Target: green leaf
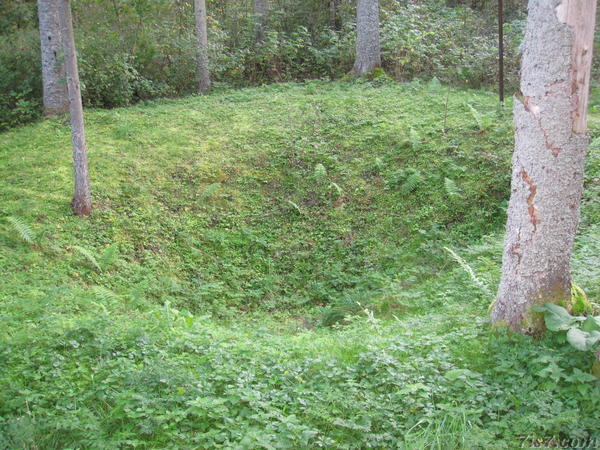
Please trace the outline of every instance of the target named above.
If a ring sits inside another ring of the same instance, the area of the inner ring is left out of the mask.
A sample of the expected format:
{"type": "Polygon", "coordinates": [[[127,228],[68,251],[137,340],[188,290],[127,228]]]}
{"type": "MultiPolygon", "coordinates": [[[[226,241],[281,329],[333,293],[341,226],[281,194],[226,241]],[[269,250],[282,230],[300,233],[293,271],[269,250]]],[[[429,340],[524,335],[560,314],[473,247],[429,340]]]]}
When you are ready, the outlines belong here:
{"type": "Polygon", "coordinates": [[[214,196],[219,188],[220,188],[220,183],[212,183],[214,184],[209,185],[200,197],[202,201],[203,200],[207,199],[214,196]]]}
{"type": "Polygon", "coordinates": [[[410,132],[410,139],[411,145],[413,150],[418,150],[420,146],[420,143],[421,139],[418,133],[415,129],[411,127],[410,132]]]}
{"type": "Polygon", "coordinates": [[[483,120],[481,115],[471,104],[467,104],[472,116],[475,120],[479,129],[479,130],[483,130],[484,128],[483,120]]]}
{"type": "Polygon", "coordinates": [[[92,288],[95,298],[104,303],[110,304],[113,303],[118,302],[119,299],[117,295],[111,290],[102,286],[93,286],[92,288]]]}
{"type": "Polygon", "coordinates": [[[342,195],[343,191],[341,187],[336,183],[335,182],[331,182],[330,184],[330,188],[334,189],[339,197],[339,195],[342,195]]]}
{"type": "Polygon", "coordinates": [[[444,185],[447,195],[451,198],[456,198],[461,197],[460,189],[459,188],[455,181],[451,179],[446,177],[444,180],[444,185]]]}
{"type": "Polygon", "coordinates": [[[600,317],[596,317],[588,316],[585,321],[581,324],[580,329],[585,332],[600,331],[600,317]]]}
{"type": "MultiPolygon", "coordinates": [[[[564,331],[569,330],[569,328],[578,321],[576,317],[571,316],[565,308],[551,303],[545,303],[543,308],[545,312],[545,323],[547,328],[552,331],[564,331]]],[[[535,310],[540,311],[541,307],[535,310]]]]}
{"type": "Polygon", "coordinates": [[[327,173],[326,169],[323,164],[319,163],[315,165],[314,171],[314,175],[316,180],[319,181],[323,181],[327,175],[327,173]]]}
{"type": "Polygon", "coordinates": [[[118,247],[115,243],[105,249],[102,253],[97,259],[100,266],[106,269],[114,264],[118,258],[118,247]]]}
{"type": "Polygon", "coordinates": [[[422,174],[418,171],[414,171],[404,182],[401,187],[401,192],[406,195],[411,193],[417,189],[418,185],[422,183],[423,179],[422,174]]]}
{"type": "Polygon", "coordinates": [[[598,331],[586,332],[579,329],[580,328],[572,327],[567,333],[567,340],[572,346],[578,350],[585,351],[593,350],[592,349],[596,343],[600,342],[600,332],[598,331]]]}
{"type": "Polygon", "coordinates": [[[477,373],[467,369],[452,369],[454,370],[450,370],[444,374],[444,377],[448,379],[449,380],[453,381],[457,379],[465,377],[468,378],[476,378],[478,374],[477,373]]]}
{"type": "Polygon", "coordinates": [[[36,236],[30,226],[21,219],[13,216],[5,218],[19,234],[22,240],[29,244],[33,244],[35,240],[36,236]]]}
{"type": "Polygon", "coordinates": [[[88,250],[87,249],[80,246],[73,246],[74,251],[75,250],[87,259],[98,271],[102,272],[102,268],[98,262],[95,256],[88,250]]]}
{"type": "Polygon", "coordinates": [[[304,214],[298,205],[294,202],[290,200],[287,200],[287,202],[298,214],[303,215],[305,215],[304,214]]]}

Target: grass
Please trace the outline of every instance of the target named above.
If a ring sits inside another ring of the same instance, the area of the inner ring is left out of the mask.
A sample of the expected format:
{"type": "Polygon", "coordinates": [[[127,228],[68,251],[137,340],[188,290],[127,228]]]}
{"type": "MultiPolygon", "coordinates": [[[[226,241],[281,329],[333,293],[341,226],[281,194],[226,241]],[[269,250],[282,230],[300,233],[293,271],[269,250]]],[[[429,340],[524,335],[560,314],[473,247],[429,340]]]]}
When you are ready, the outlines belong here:
{"type": "MultiPolygon", "coordinates": [[[[557,335],[537,341],[489,329],[486,310],[498,279],[506,201],[509,193],[512,128],[508,111],[499,117],[494,94],[426,84],[308,82],[242,90],[226,90],[181,100],[154,102],[130,108],[87,112],[86,119],[95,213],[83,220],[70,215],[71,176],[68,126],[59,121],[44,121],[0,135],[1,216],[8,218],[0,224],[0,407],[0,448],[210,448],[216,446],[243,448],[386,447],[423,448],[515,448],[527,437],[600,438],[599,385],[588,374],[592,356],[572,351],[557,335]],[[473,268],[469,275],[457,261],[473,268]]],[[[575,278],[593,300],[600,297],[597,177],[600,152],[595,141],[590,150],[582,224],[574,262],[575,278]]],[[[592,134],[600,132],[600,115],[590,115],[592,134]]]]}

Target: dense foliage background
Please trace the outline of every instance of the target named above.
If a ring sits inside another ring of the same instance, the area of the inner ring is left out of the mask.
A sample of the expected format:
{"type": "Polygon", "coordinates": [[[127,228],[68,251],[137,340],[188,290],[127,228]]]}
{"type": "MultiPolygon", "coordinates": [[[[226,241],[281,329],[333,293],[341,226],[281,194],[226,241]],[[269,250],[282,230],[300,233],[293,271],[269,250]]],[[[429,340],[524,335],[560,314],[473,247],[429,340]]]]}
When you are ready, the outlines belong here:
{"type": "MultiPolygon", "coordinates": [[[[192,0],[73,0],[84,101],[87,107],[115,107],[157,97],[185,95],[196,91],[194,18],[192,0]]],[[[355,2],[350,0],[272,0],[265,40],[257,44],[251,0],[208,1],[212,75],[215,82],[238,86],[318,78],[342,78],[350,72],[354,58],[354,42],[355,2]]],[[[497,49],[495,1],[382,0],[381,27],[383,65],[387,75],[401,81],[417,78],[430,79],[435,76],[441,81],[473,87],[492,86],[496,79],[497,49]]],[[[41,82],[39,41],[35,0],[0,0],[0,122],[0,130],[37,118],[41,113],[41,82]]],[[[508,85],[515,85],[518,63],[517,53],[524,22],[523,0],[506,1],[506,55],[508,85]]]]}

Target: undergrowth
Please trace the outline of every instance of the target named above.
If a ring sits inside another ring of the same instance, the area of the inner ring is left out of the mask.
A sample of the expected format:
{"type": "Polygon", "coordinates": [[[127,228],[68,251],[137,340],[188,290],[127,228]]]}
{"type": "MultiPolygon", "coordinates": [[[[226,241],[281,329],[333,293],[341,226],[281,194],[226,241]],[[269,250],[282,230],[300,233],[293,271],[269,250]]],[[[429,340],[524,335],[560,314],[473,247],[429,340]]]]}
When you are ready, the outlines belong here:
{"type": "MultiPolygon", "coordinates": [[[[437,83],[305,83],[226,91],[181,100],[153,102],[127,109],[88,112],[86,118],[95,211],[89,219],[79,219],[70,215],[71,174],[68,126],[58,121],[45,121],[0,135],[0,368],[0,448],[316,448],[514,448],[529,438],[600,439],[600,386],[589,373],[592,355],[573,351],[560,335],[535,340],[490,329],[486,311],[498,281],[506,203],[509,193],[512,129],[508,112],[499,117],[493,93],[450,89],[437,83]]],[[[576,280],[593,302],[600,298],[597,218],[598,140],[590,148],[582,222],[573,266],[576,280]]],[[[589,125],[596,136],[600,123],[593,114],[589,125]]]]}

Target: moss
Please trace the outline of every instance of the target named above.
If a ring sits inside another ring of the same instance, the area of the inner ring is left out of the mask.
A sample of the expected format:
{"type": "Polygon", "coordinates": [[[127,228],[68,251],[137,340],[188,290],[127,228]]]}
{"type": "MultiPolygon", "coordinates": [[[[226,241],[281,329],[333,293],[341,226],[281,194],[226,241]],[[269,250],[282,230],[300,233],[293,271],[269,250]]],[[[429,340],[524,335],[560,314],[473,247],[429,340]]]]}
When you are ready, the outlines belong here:
{"type": "Polygon", "coordinates": [[[537,306],[541,306],[546,303],[550,303],[558,305],[568,310],[571,310],[571,300],[565,293],[564,284],[559,281],[556,281],[551,288],[540,292],[535,297],[536,299],[524,313],[520,325],[521,329],[528,335],[537,335],[543,333],[545,329],[544,313],[534,311],[533,307],[537,306]],[[569,300],[564,299],[569,298],[569,300]]]}
{"type": "Polygon", "coordinates": [[[571,285],[571,313],[575,315],[592,314],[593,312],[593,307],[586,294],[581,287],[576,284],[572,282],[571,285]]]}
{"type": "MultiPolygon", "coordinates": [[[[537,335],[543,333],[545,330],[544,313],[534,311],[533,308],[529,308],[524,314],[520,324],[522,330],[525,334],[532,335],[537,335]]],[[[541,302],[539,303],[535,303],[540,305],[546,302],[541,302]]]]}

